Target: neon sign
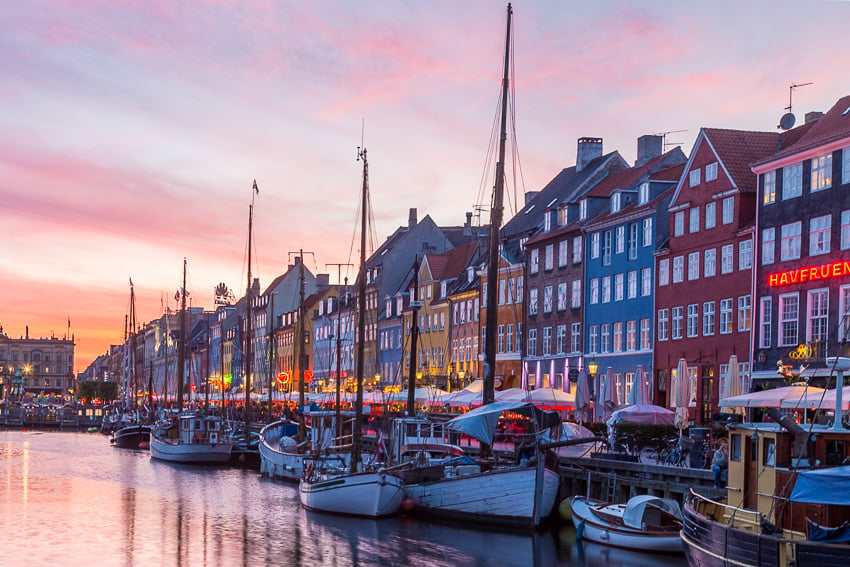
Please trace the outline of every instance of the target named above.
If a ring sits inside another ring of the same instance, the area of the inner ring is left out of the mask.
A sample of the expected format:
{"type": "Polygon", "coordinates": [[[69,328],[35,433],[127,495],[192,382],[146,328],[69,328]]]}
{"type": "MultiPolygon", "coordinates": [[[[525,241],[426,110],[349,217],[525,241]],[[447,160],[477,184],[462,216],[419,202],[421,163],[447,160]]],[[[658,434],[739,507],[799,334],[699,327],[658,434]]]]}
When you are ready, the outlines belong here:
{"type": "Polygon", "coordinates": [[[850,261],[840,261],[832,263],[816,266],[805,267],[794,270],[779,272],[768,275],[768,286],[773,287],[806,282],[811,281],[823,280],[850,275],[850,261]]]}

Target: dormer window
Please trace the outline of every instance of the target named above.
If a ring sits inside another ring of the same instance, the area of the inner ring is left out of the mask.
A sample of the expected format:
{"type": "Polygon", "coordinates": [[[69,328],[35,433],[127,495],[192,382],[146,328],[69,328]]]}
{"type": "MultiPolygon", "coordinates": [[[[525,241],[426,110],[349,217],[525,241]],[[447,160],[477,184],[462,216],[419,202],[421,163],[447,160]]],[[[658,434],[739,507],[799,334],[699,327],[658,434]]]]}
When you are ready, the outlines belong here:
{"type": "Polygon", "coordinates": [[[649,182],[643,182],[639,188],[639,204],[643,205],[649,202],[650,192],[650,186],[649,182]]]}
{"type": "Polygon", "coordinates": [[[552,211],[547,210],[544,215],[544,232],[547,232],[551,230],[552,211]]]}
{"type": "Polygon", "coordinates": [[[621,192],[616,192],[612,195],[611,204],[611,212],[616,213],[620,211],[621,207],[621,192]]]}
{"type": "Polygon", "coordinates": [[[587,203],[587,199],[582,199],[579,203],[579,220],[586,220],[588,212],[587,203]]]}
{"type": "Polygon", "coordinates": [[[705,172],[705,181],[707,182],[712,181],[717,179],[718,165],[717,161],[706,165],[705,172]]]}
{"type": "Polygon", "coordinates": [[[568,223],[568,209],[567,205],[561,205],[558,210],[558,226],[566,226],[568,223]]]}
{"type": "Polygon", "coordinates": [[[447,293],[447,281],[442,281],[441,284],[441,291],[440,298],[445,298],[447,293]]]}
{"type": "Polygon", "coordinates": [[[386,303],[386,317],[391,317],[392,313],[392,303],[391,299],[387,298],[386,303]]]}

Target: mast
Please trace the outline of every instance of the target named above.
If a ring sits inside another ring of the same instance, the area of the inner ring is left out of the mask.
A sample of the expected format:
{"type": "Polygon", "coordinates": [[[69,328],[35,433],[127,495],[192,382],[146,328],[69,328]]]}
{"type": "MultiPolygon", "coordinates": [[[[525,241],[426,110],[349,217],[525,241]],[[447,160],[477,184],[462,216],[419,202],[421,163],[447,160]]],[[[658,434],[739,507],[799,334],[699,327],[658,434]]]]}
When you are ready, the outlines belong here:
{"type": "MultiPolygon", "coordinates": [[[[336,382],[335,386],[336,392],[336,412],[337,436],[342,436],[341,409],[341,330],[342,292],[338,293],[337,304],[337,324],[336,359],[336,382]]],[[[345,281],[345,289],[347,289],[348,279],[346,276],[345,281]]]]}
{"type": "Polygon", "coordinates": [[[134,285],[130,277],[130,302],[126,340],[129,340],[129,381],[128,396],[131,396],[130,402],[130,406],[135,408],[136,404],[136,393],[138,389],[137,379],[135,371],[135,344],[137,328],[136,329],[135,308],[135,302],[134,285]]]}
{"type": "Polygon", "coordinates": [[[362,406],[363,398],[362,387],[364,371],[365,337],[365,322],[366,300],[365,296],[366,278],[366,258],[365,254],[366,246],[368,175],[367,151],[365,147],[361,149],[358,147],[358,160],[362,159],[363,164],[361,211],[360,266],[357,284],[358,306],[356,385],[355,419],[353,433],[353,445],[351,461],[351,473],[357,472],[360,462],[361,452],[360,445],[362,433],[363,410],[362,406]]]}
{"type": "MultiPolygon", "coordinates": [[[[246,442],[250,442],[249,432],[251,419],[250,408],[251,374],[252,342],[251,334],[252,314],[252,279],[251,266],[252,232],[253,193],[252,195],[252,203],[249,207],[248,255],[247,283],[246,296],[246,326],[245,335],[246,339],[245,348],[245,381],[244,420],[245,434],[246,442]]],[[[254,187],[256,190],[256,182],[254,182],[254,187]]]]}
{"type": "Polygon", "coordinates": [[[408,388],[407,410],[408,416],[412,417],[415,413],[415,399],[417,360],[418,333],[419,291],[419,280],[418,276],[419,266],[419,262],[418,255],[416,255],[413,266],[413,288],[411,332],[411,349],[408,388]]]}
{"type": "Polygon", "coordinates": [[[270,313],[268,337],[269,335],[269,365],[268,388],[268,415],[272,416],[273,404],[272,393],[276,375],[274,329],[275,325],[274,302],[274,292],[269,292],[270,313]]]}
{"type": "MultiPolygon", "coordinates": [[[[303,257],[303,250],[300,250],[299,275],[299,305],[298,320],[296,323],[296,329],[297,335],[295,344],[297,351],[297,365],[299,377],[299,402],[301,409],[306,405],[305,392],[304,343],[304,311],[305,289],[305,281],[303,257]]],[[[299,437],[303,440],[306,436],[306,427],[303,409],[299,414],[299,437]]]]}
{"type": "Polygon", "coordinates": [[[181,300],[180,323],[180,334],[178,356],[178,369],[177,392],[178,405],[177,406],[178,412],[183,409],[184,384],[185,374],[186,330],[186,270],[187,262],[184,257],[183,283],[180,292],[181,300]]]}
{"type": "Polygon", "coordinates": [[[490,220],[489,251],[488,259],[486,316],[485,343],[485,372],[483,388],[483,403],[488,404],[494,402],[496,360],[497,303],[500,233],[503,213],[504,163],[506,136],[507,102],[509,78],[510,37],[512,10],[511,4],[507,5],[507,26],[505,48],[504,71],[501,98],[501,124],[498,161],[496,165],[496,174],[490,220]]]}

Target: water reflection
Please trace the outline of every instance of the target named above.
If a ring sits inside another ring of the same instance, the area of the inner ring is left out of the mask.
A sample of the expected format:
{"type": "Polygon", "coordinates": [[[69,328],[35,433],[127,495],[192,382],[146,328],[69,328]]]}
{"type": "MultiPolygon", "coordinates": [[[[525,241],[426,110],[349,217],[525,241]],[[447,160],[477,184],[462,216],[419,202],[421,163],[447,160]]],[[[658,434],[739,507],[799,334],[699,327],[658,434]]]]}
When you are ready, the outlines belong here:
{"type": "MultiPolygon", "coordinates": [[[[110,446],[107,438],[98,434],[0,432],[0,545],[4,550],[2,565],[57,565],[92,564],[123,567],[158,565],[193,566],[348,566],[461,567],[542,566],[657,565],[660,558],[587,544],[575,544],[575,531],[568,527],[532,535],[425,522],[406,517],[378,521],[344,518],[308,512],[300,507],[296,486],[268,482],[252,470],[182,466],[151,460],[147,452],[125,451],[110,446]]],[[[677,558],[664,558],[660,561],[668,567],[685,564],[677,558]]]]}

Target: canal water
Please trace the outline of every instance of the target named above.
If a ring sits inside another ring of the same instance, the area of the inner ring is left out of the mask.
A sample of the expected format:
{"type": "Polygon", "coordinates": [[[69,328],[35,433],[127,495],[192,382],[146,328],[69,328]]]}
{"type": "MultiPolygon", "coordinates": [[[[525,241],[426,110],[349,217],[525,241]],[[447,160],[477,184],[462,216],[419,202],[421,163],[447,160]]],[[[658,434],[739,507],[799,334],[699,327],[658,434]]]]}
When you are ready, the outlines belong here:
{"type": "Polygon", "coordinates": [[[122,450],[111,447],[108,438],[98,433],[75,433],[0,431],[0,565],[30,567],[75,565],[120,566],[330,566],[476,567],[517,566],[685,566],[684,558],[629,552],[597,545],[575,542],[575,532],[570,526],[558,526],[537,535],[508,533],[427,522],[405,517],[375,521],[343,518],[308,512],[301,508],[296,486],[269,482],[250,469],[179,466],[152,460],[147,452],[122,450]]]}

